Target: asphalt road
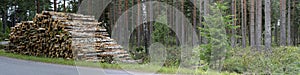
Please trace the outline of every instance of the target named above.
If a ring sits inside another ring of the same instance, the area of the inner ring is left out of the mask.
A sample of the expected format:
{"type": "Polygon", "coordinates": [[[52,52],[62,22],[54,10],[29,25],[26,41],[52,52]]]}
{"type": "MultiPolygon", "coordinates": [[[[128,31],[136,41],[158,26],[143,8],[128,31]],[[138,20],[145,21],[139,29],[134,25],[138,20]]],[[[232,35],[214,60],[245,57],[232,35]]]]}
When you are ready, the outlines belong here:
{"type": "Polygon", "coordinates": [[[52,64],[37,62],[21,60],[4,57],[1,57],[0,55],[0,75],[151,75],[146,73],[132,72],[128,72],[120,70],[113,70],[96,68],[78,67],[74,66],[70,66],[62,65],[52,64]]]}

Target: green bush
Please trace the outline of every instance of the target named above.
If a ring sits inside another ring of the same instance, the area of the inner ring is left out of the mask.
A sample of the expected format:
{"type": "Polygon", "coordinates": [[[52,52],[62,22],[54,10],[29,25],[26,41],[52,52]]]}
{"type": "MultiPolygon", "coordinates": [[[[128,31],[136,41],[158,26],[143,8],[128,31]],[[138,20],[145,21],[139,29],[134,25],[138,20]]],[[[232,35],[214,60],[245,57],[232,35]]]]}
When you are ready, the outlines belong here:
{"type": "Polygon", "coordinates": [[[273,47],[272,52],[258,51],[251,50],[251,48],[243,48],[245,49],[240,48],[236,48],[228,51],[227,53],[227,57],[224,62],[223,69],[224,70],[232,72],[242,73],[245,74],[249,73],[262,74],[290,74],[295,75],[300,74],[300,51],[298,47],[277,47],[279,48],[274,48],[273,47]]]}
{"type": "Polygon", "coordinates": [[[164,64],[165,67],[177,67],[180,65],[181,57],[180,53],[181,54],[180,48],[173,46],[175,47],[170,47],[166,48],[167,52],[167,56],[164,64]]]}
{"type": "Polygon", "coordinates": [[[6,27],[6,31],[5,29],[6,32],[5,33],[1,32],[3,31],[3,27],[1,19],[0,22],[0,41],[3,41],[4,39],[8,39],[9,37],[10,30],[9,27],[6,27]]]}
{"type": "Polygon", "coordinates": [[[146,53],[143,47],[137,47],[133,50],[132,50],[128,52],[132,55],[131,56],[134,60],[143,59],[146,57],[146,53]]]}

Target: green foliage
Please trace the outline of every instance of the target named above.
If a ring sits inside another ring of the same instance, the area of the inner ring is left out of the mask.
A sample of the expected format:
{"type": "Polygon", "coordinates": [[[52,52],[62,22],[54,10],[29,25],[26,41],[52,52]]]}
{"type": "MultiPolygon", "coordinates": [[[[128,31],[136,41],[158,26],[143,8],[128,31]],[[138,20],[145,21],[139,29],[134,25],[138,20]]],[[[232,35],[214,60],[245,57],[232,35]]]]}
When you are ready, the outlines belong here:
{"type": "MultiPolygon", "coordinates": [[[[136,70],[144,72],[156,70],[156,68],[158,68],[161,66],[153,65],[147,65],[141,64],[143,65],[131,64],[117,64],[99,63],[89,62],[81,61],[77,61],[64,59],[58,58],[50,58],[42,57],[30,56],[18,54],[10,53],[5,52],[4,50],[0,50],[0,56],[2,56],[6,57],[19,59],[24,60],[36,61],[41,62],[57,64],[67,65],[76,66],[93,67],[97,68],[110,69],[121,69],[119,70],[125,69],[121,67],[126,67],[126,69],[129,69],[136,70]],[[149,67],[147,68],[139,68],[141,67],[149,67]]],[[[174,74],[178,72],[179,71],[178,67],[162,67],[156,72],[159,73],[174,74]]],[[[223,75],[237,75],[237,74],[225,72],[220,73],[213,71],[207,71],[197,70],[196,73],[196,75],[210,75],[214,74],[223,75]]],[[[191,70],[189,69],[180,69],[181,71],[179,72],[185,72],[190,73],[191,70]]]]}
{"type": "Polygon", "coordinates": [[[1,20],[0,25],[0,41],[2,41],[9,38],[9,37],[10,30],[7,26],[4,34],[2,31],[3,31],[3,26],[1,25],[3,25],[1,20]]]}
{"type": "MultiPolygon", "coordinates": [[[[204,28],[199,28],[201,32],[200,31],[201,35],[209,42],[206,44],[204,44],[200,45],[198,49],[195,49],[201,54],[199,55],[200,59],[206,62],[210,62],[209,65],[212,65],[216,64],[218,63],[213,63],[220,60],[225,57],[225,53],[227,49],[229,49],[230,46],[227,39],[229,38],[227,34],[226,33],[226,29],[235,29],[239,27],[235,26],[232,26],[231,22],[232,24],[233,19],[229,18],[232,16],[230,15],[226,15],[226,12],[223,11],[228,9],[229,8],[225,5],[228,3],[216,3],[215,5],[211,6],[210,7],[210,14],[204,16],[205,20],[205,22],[203,22],[204,28]]],[[[210,66],[212,67],[214,66],[210,66]]]]}
{"type": "Polygon", "coordinates": [[[180,61],[180,48],[175,45],[177,45],[176,41],[176,37],[174,32],[166,25],[167,23],[167,16],[165,15],[160,15],[160,16],[157,20],[160,22],[155,22],[153,26],[153,28],[154,26],[153,31],[151,35],[152,40],[153,38],[153,43],[158,42],[164,45],[166,48],[167,53],[168,53],[165,61],[164,66],[169,67],[178,66],[180,61]]]}
{"type": "Polygon", "coordinates": [[[300,51],[298,47],[285,47],[273,48],[271,53],[269,52],[264,52],[254,51],[249,47],[250,48],[240,49],[242,48],[237,48],[230,50],[227,54],[228,58],[225,61],[223,66],[224,68],[223,70],[234,72],[242,73],[247,74],[247,73],[266,74],[271,74],[290,75],[295,75],[300,74],[300,51]]]}
{"type": "Polygon", "coordinates": [[[180,65],[181,56],[180,53],[181,52],[179,47],[172,46],[174,47],[167,47],[167,49],[166,49],[168,54],[167,55],[164,65],[166,67],[174,67],[175,66],[176,67],[180,65]]]}
{"type": "Polygon", "coordinates": [[[146,57],[146,53],[144,49],[145,48],[139,47],[135,48],[135,49],[130,51],[131,56],[134,60],[143,59],[146,57]]]}
{"type": "Polygon", "coordinates": [[[153,27],[153,31],[151,35],[151,36],[153,40],[153,42],[159,42],[165,45],[175,45],[176,43],[176,39],[175,35],[170,28],[166,25],[167,23],[167,16],[165,15],[161,15],[157,20],[161,22],[155,22],[153,26],[154,28],[153,27]]]}

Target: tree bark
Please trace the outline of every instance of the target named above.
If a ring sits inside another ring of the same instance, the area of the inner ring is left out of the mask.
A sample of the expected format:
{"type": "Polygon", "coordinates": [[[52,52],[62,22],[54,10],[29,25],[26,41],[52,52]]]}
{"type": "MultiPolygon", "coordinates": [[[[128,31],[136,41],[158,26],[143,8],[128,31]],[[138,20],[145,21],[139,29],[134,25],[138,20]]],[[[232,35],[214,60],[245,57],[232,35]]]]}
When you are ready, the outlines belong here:
{"type": "Polygon", "coordinates": [[[288,0],[288,11],[287,24],[287,42],[288,46],[291,46],[292,45],[291,40],[291,0],[288,0]]]}
{"type": "Polygon", "coordinates": [[[255,45],[255,30],[254,32],[255,26],[255,1],[253,0],[251,0],[251,4],[250,17],[250,22],[251,20],[250,25],[250,43],[251,47],[254,47],[255,45]]]}
{"type": "MultiPolygon", "coordinates": [[[[297,29],[298,29],[296,25],[295,24],[295,19],[297,18],[294,17],[290,19],[292,20],[291,24],[293,25],[292,28],[292,33],[297,33],[297,29]]],[[[294,16],[295,16],[295,9],[296,5],[295,7],[296,3],[296,0],[292,0],[295,2],[292,2],[292,9],[293,7],[291,15],[294,16]]],[[[298,45],[297,44],[297,37],[296,39],[297,35],[298,34],[292,34],[293,40],[292,41],[294,46],[298,45]]]]}
{"type": "Polygon", "coordinates": [[[286,0],[280,0],[280,6],[281,4],[280,8],[280,12],[281,16],[280,17],[281,21],[280,19],[281,22],[280,23],[280,33],[281,31],[280,36],[280,46],[286,46],[286,0]]]}
{"type": "MultiPolygon", "coordinates": [[[[232,5],[231,11],[233,16],[232,17],[233,21],[234,20],[232,24],[232,26],[235,26],[236,24],[236,20],[235,20],[237,15],[236,14],[236,0],[232,0],[232,2],[231,7],[232,5]]],[[[236,31],[235,33],[235,29],[230,30],[232,31],[231,34],[232,34],[231,39],[231,47],[235,47],[236,40],[234,34],[235,36],[236,31]]]]}
{"type": "Polygon", "coordinates": [[[256,19],[257,17],[256,21],[257,19],[256,24],[257,22],[256,27],[256,44],[257,48],[256,46],[257,50],[260,50],[261,44],[262,30],[262,1],[260,0],[255,0],[257,1],[257,5],[256,3],[257,7],[256,5],[257,11],[256,19]]]}
{"type": "Polygon", "coordinates": [[[137,18],[137,27],[138,25],[137,32],[137,42],[139,48],[140,46],[140,44],[141,40],[140,42],[141,35],[140,31],[142,30],[140,28],[142,27],[139,26],[140,22],[140,18],[141,20],[140,16],[141,4],[140,0],[137,0],[138,4],[137,7],[138,5],[138,10],[137,15],[138,13],[137,18]]]}
{"type": "Polygon", "coordinates": [[[272,38],[271,31],[271,1],[269,0],[265,0],[265,44],[266,50],[272,49],[271,48],[271,44],[273,43],[271,43],[272,39],[270,38],[272,38]]]}
{"type": "MultiPolygon", "coordinates": [[[[152,43],[152,39],[151,35],[153,31],[153,26],[154,22],[151,21],[149,26],[148,29],[149,29],[148,34],[148,44],[151,45],[152,43]]],[[[149,7],[149,18],[150,20],[154,20],[154,14],[155,16],[154,11],[152,3],[149,7]]],[[[150,0],[152,1],[154,0],[150,0]]],[[[159,7],[159,9],[160,9],[160,8],[159,7]]]]}
{"type": "Polygon", "coordinates": [[[204,0],[204,15],[207,15],[208,14],[209,4],[209,0],[204,0]]]}
{"type": "Polygon", "coordinates": [[[54,11],[57,11],[57,2],[56,4],[57,0],[54,0],[53,4],[54,2],[54,11]]]}
{"type": "MultiPolygon", "coordinates": [[[[182,34],[181,30],[181,26],[180,26],[182,21],[180,20],[182,19],[181,16],[177,16],[181,14],[180,13],[175,11],[177,10],[175,9],[174,8],[175,16],[174,14],[175,19],[175,23],[176,27],[175,25],[176,29],[176,32],[178,35],[177,39],[178,37],[177,43],[179,46],[182,42],[180,41],[182,40],[181,37],[181,32],[182,34]]],[[[175,3],[174,4],[175,6],[180,8],[179,5],[180,7],[180,3],[177,2],[179,1],[174,1],[175,3]]]]}
{"type": "MultiPolygon", "coordinates": [[[[209,7],[210,3],[209,0],[204,0],[204,5],[203,3],[204,11],[203,12],[204,16],[208,16],[209,11],[209,7]]],[[[203,38],[201,38],[203,43],[205,44],[209,43],[208,42],[207,38],[201,37],[203,38]]],[[[203,26],[203,28],[208,28],[205,26],[203,26]]]]}
{"type": "MultiPolygon", "coordinates": [[[[193,0],[193,27],[198,33],[197,26],[197,8],[196,3],[197,5],[197,0],[193,0]]],[[[193,35],[192,37],[193,45],[195,41],[196,42],[194,39],[199,39],[197,38],[193,38],[197,36],[198,35],[193,35]]]]}
{"type": "Polygon", "coordinates": [[[247,4],[246,0],[241,0],[242,2],[241,1],[242,6],[241,4],[242,10],[241,9],[242,13],[242,16],[243,14],[242,19],[242,47],[245,48],[246,46],[246,30],[247,20],[247,16],[246,11],[247,13],[246,5],[247,7],[246,3],[247,4]]]}
{"type": "MultiPolygon", "coordinates": [[[[78,7],[80,7],[82,0],[78,0],[78,7]]],[[[75,2],[75,1],[74,0],[74,2],[75,2]]]]}
{"type": "Polygon", "coordinates": [[[3,28],[2,32],[5,33],[6,33],[7,23],[7,10],[5,9],[3,9],[2,13],[3,11],[3,15],[1,16],[3,16],[2,21],[2,28],[3,26],[2,30],[3,28]]]}
{"type": "Polygon", "coordinates": [[[64,12],[66,12],[66,0],[63,0],[64,4],[63,2],[64,12]]]}
{"type": "MultiPolygon", "coordinates": [[[[202,27],[202,6],[203,0],[199,0],[200,2],[199,6],[200,4],[199,9],[199,27],[202,27]]],[[[198,29],[197,28],[198,32],[198,36],[199,40],[198,38],[199,42],[198,44],[201,44],[202,42],[202,37],[200,32],[202,32],[198,29]]]]}
{"type": "Polygon", "coordinates": [[[142,16],[143,20],[142,21],[143,26],[144,38],[144,42],[143,40],[144,44],[144,47],[147,55],[149,55],[148,46],[148,36],[147,32],[148,34],[148,30],[147,26],[148,28],[147,23],[147,12],[148,14],[147,9],[148,9],[145,3],[143,3],[147,1],[146,0],[142,0],[143,4],[142,2],[142,12],[143,10],[142,14],[143,12],[142,16]]]}
{"type": "MultiPolygon", "coordinates": [[[[186,19],[182,18],[185,16],[183,15],[181,17],[181,39],[182,37],[181,43],[185,43],[186,42],[185,37],[185,31],[186,33],[185,28],[185,21],[184,20],[186,19]]],[[[184,5],[184,0],[181,0],[181,10],[184,15],[185,14],[184,5]]]]}
{"type": "Polygon", "coordinates": [[[275,36],[274,41],[277,46],[279,45],[279,39],[278,41],[279,37],[278,32],[279,27],[277,23],[281,22],[279,21],[281,20],[276,20],[276,23],[274,27],[274,38],[275,36]]]}
{"type": "Polygon", "coordinates": [[[36,0],[36,13],[40,13],[40,1],[38,0],[36,0]]]}

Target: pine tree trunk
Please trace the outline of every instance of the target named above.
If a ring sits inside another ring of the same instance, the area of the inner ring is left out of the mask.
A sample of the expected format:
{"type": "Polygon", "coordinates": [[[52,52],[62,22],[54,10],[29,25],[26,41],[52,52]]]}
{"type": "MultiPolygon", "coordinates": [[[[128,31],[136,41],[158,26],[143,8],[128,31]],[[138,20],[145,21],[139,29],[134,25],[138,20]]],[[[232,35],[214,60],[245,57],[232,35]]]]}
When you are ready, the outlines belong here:
{"type": "Polygon", "coordinates": [[[39,0],[36,0],[36,13],[40,13],[40,4],[39,0]]]}
{"type": "MultiPolygon", "coordinates": [[[[148,34],[148,44],[151,45],[152,44],[152,40],[151,35],[153,31],[153,26],[154,22],[151,21],[149,26],[148,29],[149,29],[148,34]]],[[[154,11],[152,3],[149,7],[149,16],[150,20],[154,20],[154,14],[155,16],[154,11]]],[[[152,1],[153,0],[151,0],[151,1],[152,1]]],[[[159,7],[159,9],[160,9],[160,8],[159,7]]]]}
{"type": "Polygon", "coordinates": [[[184,6],[184,0],[181,0],[181,10],[183,14],[181,17],[181,40],[182,38],[181,42],[182,44],[185,43],[185,31],[186,33],[185,28],[185,21],[184,20],[186,19],[183,18],[185,13],[184,6]]]}
{"type": "Polygon", "coordinates": [[[141,4],[140,0],[137,0],[138,4],[138,11],[137,15],[138,13],[137,18],[137,27],[138,25],[137,32],[137,41],[138,47],[140,47],[141,39],[141,29],[140,28],[142,27],[139,26],[140,22],[140,18],[141,20],[140,15],[141,17],[140,12],[141,8],[141,4]]]}
{"type": "Polygon", "coordinates": [[[265,0],[265,41],[264,39],[265,43],[266,50],[272,49],[271,48],[271,43],[272,39],[270,38],[272,38],[271,31],[271,1],[269,0],[265,0]]]}
{"type": "Polygon", "coordinates": [[[255,0],[251,0],[251,4],[250,17],[250,22],[251,20],[250,25],[250,43],[251,47],[254,47],[255,45],[255,30],[254,32],[255,26],[255,0]]]}
{"type": "MultiPolygon", "coordinates": [[[[123,36],[130,35],[129,32],[130,32],[129,27],[129,18],[128,11],[129,1],[128,0],[124,0],[125,2],[125,8],[124,12],[125,14],[125,18],[124,27],[123,36]]],[[[123,47],[128,47],[129,45],[128,46],[129,42],[127,41],[122,41],[124,42],[123,47]]],[[[130,40],[130,38],[128,37],[123,37],[123,40],[130,40]]]]}
{"type": "Polygon", "coordinates": [[[64,3],[63,4],[64,12],[66,12],[66,0],[63,0],[64,3]]]}
{"type": "MultiPolygon", "coordinates": [[[[148,35],[147,32],[148,34],[148,30],[147,26],[148,28],[146,21],[147,23],[147,12],[148,14],[147,9],[148,9],[145,3],[142,3],[142,13],[143,11],[142,17],[143,19],[142,20],[143,30],[144,34],[143,32],[144,36],[144,42],[143,40],[144,44],[144,47],[147,55],[149,55],[148,46],[148,37],[147,39],[148,35]]],[[[142,2],[146,2],[146,0],[142,0],[142,2]]]]}
{"type": "Polygon", "coordinates": [[[2,30],[3,28],[2,32],[5,33],[6,33],[7,23],[7,10],[6,9],[3,9],[2,13],[3,11],[2,17],[3,15],[2,23],[2,28],[3,26],[2,30]]]}
{"type": "Polygon", "coordinates": [[[291,0],[288,0],[288,13],[287,24],[288,22],[287,27],[287,42],[288,46],[289,46],[293,45],[291,43],[291,2],[290,4],[291,0]]]}
{"type": "MultiPolygon", "coordinates": [[[[178,37],[177,43],[178,45],[182,43],[181,40],[182,40],[181,37],[181,16],[177,16],[180,15],[180,14],[181,13],[177,12],[176,11],[174,8],[175,16],[174,14],[175,19],[175,23],[176,27],[175,25],[176,29],[176,32],[178,35],[177,39],[178,37]]],[[[179,7],[180,3],[179,5],[177,1],[173,1],[176,2],[173,4],[177,7],[179,7]]]]}
{"type": "MultiPolygon", "coordinates": [[[[82,2],[82,0],[78,0],[78,6],[79,8],[82,2]]],[[[75,2],[75,1],[74,0],[74,2],[75,2]]]]}
{"type": "Polygon", "coordinates": [[[257,22],[256,27],[256,31],[255,29],[256,33],[256,42],[257,50],[260,50],[261,45],[262,31],[262,1],[260,0],[255,0],[257,1],[257,5],[256,3],[257,7],[256,5],[257,11],[256,19],[257,17],[256,21],[257,19],[256,24],[257,22]]]}
{"type": "MultiPolygon", "coordinates": [[[[203,5],[202,7],[203,1],[204,0],[199,0],[200,2],[199,6],[200,4],[199,9],[199,27],[202,27],[202,9],[203,5]]],[[[199,30],[198,35],[199,40],[198,38],[199,42],[198,44],[201,44],[202,42],[202,37],[200,32],[202,32],[198,29],[196,30],[199,30]]]]}
{"type": "MultiPolygon", "coordinates": [[[[273,27],[275,27],[274,30],[275,34],[274,32],[274,38],[275,36],[274,41],[277,46],[279,45],[279,39],[278,41],[279,37],[278,33],[279,29],[278,31],[279,27],[277,24],[273,27]]],[[[280,21],[281,20],[276,20],[276,23],[279,23],[280,21]]]]}
{"type": "Polygon", "coordinates": [[[280,6],[281,4],[280,9],[280,15],[281,13],[280,20],[281,18],[280,22],[281,20],[280,25],[280,33],[281,31],[280,36],[280,45],[282,46],[286,46],[286,0],[280,0],[280,6]]]}
{"type": "Polygon", "coordinates": [[[56,4],[57,0],[54,0],[53,4],[54,2],[54,11],[57,11],[57,2],[56,4]]]}
{"type": "MultiPolygon", "coordinates": [[[[231,11],[233,16],[232,17],[233,21],[234,20],[232,24],[232,26],[235,26],[236,24],[236,20],[235,20],[237,15],[236,14],[236,0],[232,0],[232,5],[231,3],[232,7],[231,9],[233,9],[231,11]]],[[[231,39],[231,47],[235,47],[236,40],[234,34],[235,36],[235,29],[230,30],[232,31],[231,34],[232,34],[231,39]]]]}
{"type": "MultiPolygon", "coordinates": [[[[204,8],[204,12],[203,10],[204,13],[204,16],[208,16],[209,10],[209,4],[210,4],[209,0],[204,0],[204,6],[203,4],[204,8]]],[[[207,38],[202,37],[202,40],[204,44],[207,44],[208,42],[207,38]]],[[[203,28],[208,28],[205,26],[203,26],[203,28]]]]}
{"type": "MultiPolygon", "coordinates": [[[[194,2],[193,7],[193,25],[194,29],[198,32],[197,27],[197,8],[196,3],[197,5],[197,0],[193,0],[193,4],[194,2]]],[[[193,35],[192,37],[193,45],[196,41],[193,39],[197,39],[199,38],[194,38],[198,35],[193,35]]]]}
{"type": "MultiPolygon", "coordinates": [[[[292,28],[292,33],[297,33],[297,29],[298,29],[296,25],[295,24],[295,19],[297,18],[293,17],[291,20],[292,22],[290,23],[294,26],[292,26],[293,30],[292,28]]],[[[295,9],[296,5],[295,7],[296,3],[296,0],[294,0],[292,3],[293,6],[291,7],[293,8],[292,11],[291,16],[295,16],[295,9]]],[[[296,46],[297,44],[297,37],[296,39],[297,35],[298,34],[292,34],[293,40],[292,40],[294,45],[296,46]]]]}
{"type": "Polygon", "coordinates": [[[247,10],[246,5],[247,7],[246,3],[247,4],[246,0],[241,0],[242,2],[241,1],[242,6],[241,4],[242,10],[241,9],[242,13],[242,16],[243,14],[242,19],[242,47],[245,48],[246,46],[246,33],[247,19],[247,13],[246,15],[247,10]]]}

